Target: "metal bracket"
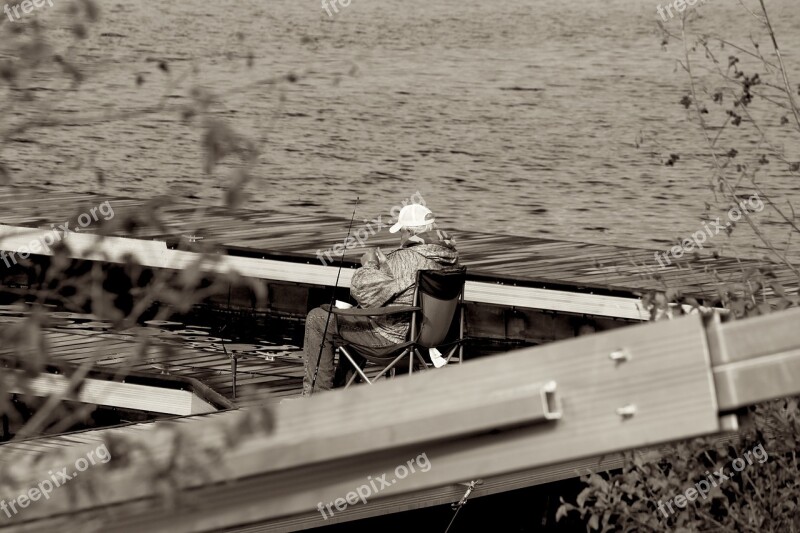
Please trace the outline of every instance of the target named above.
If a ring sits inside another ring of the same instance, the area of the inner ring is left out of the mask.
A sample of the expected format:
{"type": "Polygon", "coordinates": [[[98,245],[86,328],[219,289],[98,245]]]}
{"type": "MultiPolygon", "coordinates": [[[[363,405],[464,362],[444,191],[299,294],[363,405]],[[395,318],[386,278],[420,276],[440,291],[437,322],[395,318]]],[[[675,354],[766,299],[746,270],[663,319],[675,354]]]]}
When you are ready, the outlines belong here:
{"type": "Polygon", "coordinates": [[[464,495],[458,502],[454,502],[450,507],[456,510],[463,506],[467,503],[469,497],[477,485],[483,484],[483,479],[478,479],[466,483],[467,489],[464,495]]]}
{"type": "Polygon", "coordinates": [[[719,409],[721,413],[732,412],[742,407],[768,400],[797,394],[800,377],[800,336],[795,325],[800,321],[800,309],[791,309],[784,312],[722,323],[718,316],[714,317],[708,327],[709,348],[719,409]]]}

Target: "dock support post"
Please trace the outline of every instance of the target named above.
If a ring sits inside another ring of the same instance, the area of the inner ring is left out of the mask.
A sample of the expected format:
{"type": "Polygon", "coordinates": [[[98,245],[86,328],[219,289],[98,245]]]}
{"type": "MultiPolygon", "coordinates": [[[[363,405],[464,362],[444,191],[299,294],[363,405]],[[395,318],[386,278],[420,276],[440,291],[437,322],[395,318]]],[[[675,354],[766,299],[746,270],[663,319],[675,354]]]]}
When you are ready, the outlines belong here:
{"type": "Polygon", "coordinates": [[[237,359],[235,355],[231,353],[231,361],[232,383],[232,398],[235,399],[236,397],[237,372],[237,359]]]}

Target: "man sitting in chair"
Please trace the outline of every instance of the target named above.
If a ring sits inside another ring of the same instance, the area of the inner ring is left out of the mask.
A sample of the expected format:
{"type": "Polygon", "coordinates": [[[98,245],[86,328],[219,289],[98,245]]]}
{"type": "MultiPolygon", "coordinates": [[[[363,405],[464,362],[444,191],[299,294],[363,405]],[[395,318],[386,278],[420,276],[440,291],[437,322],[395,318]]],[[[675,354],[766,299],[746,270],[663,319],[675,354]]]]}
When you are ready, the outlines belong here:
{"type": "MultiPolygon", "coordinates": [[[[418,270],[435,270],[458,266],[458,255],[453,241],[448,234],[435,228],[434,214],[424,206],[417,204],[408,204],[400,210],[397,223],[390,228],[391,233],[401,232],[401,247],[385,256],[379,249],[370,249],[361,258],[361,266],[352,277],[350,292],[362,308],[370,308],[412,304],[418,270]]],[[[408,312],[384,317],[355,317],[331,316],[321,356],[314,392],[332,389],[334,376],[334,353],[332,339],[335,332],[346,341],[366,346],[379,347],[405,342],[410,325],[408,312]]],[[[321,308],[315,308],[307,314],[304,343],[305,371],[303,385],[303,396],[311,395],[312,384],[328,313],[321,308]]]]}

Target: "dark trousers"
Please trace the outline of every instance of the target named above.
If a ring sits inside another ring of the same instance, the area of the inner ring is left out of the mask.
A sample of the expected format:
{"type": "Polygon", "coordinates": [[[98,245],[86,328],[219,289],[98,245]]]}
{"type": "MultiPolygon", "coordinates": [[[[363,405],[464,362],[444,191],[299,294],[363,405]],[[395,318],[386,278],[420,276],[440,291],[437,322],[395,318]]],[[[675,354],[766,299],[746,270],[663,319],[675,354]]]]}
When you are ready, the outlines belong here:
{"type": "Polygon", "coordinates": [[[323,345],[323,334],[328,313],[320,308],[315,308],[308,313],[305,326],[304,347],[305,370],[303,384],[303,395],[308,396],[311,392],[311,387],[316,367],[318,356],[320,361],[314,392],[331,389],[334,384],[334,360],[333,337],[335,331],[345,341],[366,346],[379,347],[391,345],[391,342],[376,332],[368,318],[364,317],[346,317],[331,315],[323,345]],[[322,343],[322,351],[320,357],[320,347],[322,343]]]}

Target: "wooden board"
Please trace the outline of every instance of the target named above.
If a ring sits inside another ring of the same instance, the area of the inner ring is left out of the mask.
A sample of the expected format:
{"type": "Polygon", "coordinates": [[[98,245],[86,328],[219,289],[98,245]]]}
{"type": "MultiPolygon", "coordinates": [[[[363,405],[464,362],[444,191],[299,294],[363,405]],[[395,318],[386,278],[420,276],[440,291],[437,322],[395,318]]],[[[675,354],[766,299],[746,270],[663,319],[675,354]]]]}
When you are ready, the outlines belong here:
{"type": "MultiPolygon", "coordinates": [[[[49,357],[53,362],[75,365],[93,359],[95,367],[106,371],[121,369],[158,376],[171,375],[195,379],[242,407],[278,402],[285,397],[298,396],[302,390],[303,367],[301,358],[290,359],[278,358],[268,362],[261,357],[243,357],[239,362],[237,374],[237,399],[232,398],[233,378],[230,359],[221,348],[210,351],[193,348],[178,337],[168,341],[151,339],[152,343],[142,357],[139,357],[140,347],[139,339],[132,335],[74,329],[50,328],[43,330],[49,357]],[[168,352],[164,348],[165,343],[172,347],[168,352]]],[[[147,390],[128,387],[125,394],[113,401],[124,401],[127,407],[133,407],[129,403],[138,399],[142,409],[156,399],[147,390]]],[[[302,352],[299,347],[282,346],[279,351],[302,352]]],[[[0,355],[14,355],[14,351],[6,347],[0,347],[0,355]]],[[[175,404],[170,412],[182,409],[181,413],[188,414],[185,407],[175,404]]],[[[107,385],[100,383],[98,387],[102,390],[107,385]]],[[[115,389],[116,396],[124,391],[115,389]]],[[[168,399],[157,404],[169,403],[168,399]]],[[[270,350],[265,344],[264,350],[270,350]]]]}
{"type": "MultiPolygon", "coordinates": [[[[609,313],[604,315],[639,320],[642,314],[636,308],[635,293],[648,290],[662,290],[667,286],[701,298],[715,296],[716,274],[723,277],[743,271],[756,263],[734,258],[704,258],[660,268],[653,258],[656,251],[588,243],[566,242],[539,238],[460,231],[453,227],[462,261],[469,269],[469,279],[574,293],[569,299],[559,302],[559,294],[526,294],[522,299],[526,305],[557,311],[609,313]],[[606,301],[588,297],[597,295],[627,298],[629,302],[606,301]]],[[[116,236],[168,242],[172,248],[178,241],[192,248],[184,236],[191,235],[200,239],[200,243],[220,246],[231,255],[250,258],[285,257],[300,262],[290,267],[266,265],[261,267],[244,262],[235,264],[253,275],[271,279],[282,271],[298,269],[300,282],[331,284],[336,275],[317,269],[305,270],[302,265],[322,267],[317,251],[327,250],[344,241],[349,220],[315,214],[260,212],[203,206],[180,200],[167,206],[151,210],[165,225],[164,231],[138,229],[129,234],[118,228],[111,233],[116,236]]],[[[35,189],[14,188],[0,197],[3,214],[0,222],[8,225],[49,228],[49,223],[62,223],[88,206],[96,206],[108,199],[117,214],[148,212],[148,201],[86,193],[41,192],[35,189]]],[[[399,241],[384,228],[366,241],[366,246],[397,247],[399,241]]],[[[776,279],[792,294],[797,294],[798,281],[789,269],[776,267],[776,279]]],[[[344,253],[348,265],[356,264],[364,249],[357,246],[344,253]]],[[[191,256],[178,255],[169,260],[176,266],[185,266],[192,261],[191,256]]],[[[361,219],[370,214],[359,213],[361,219]]]]}

